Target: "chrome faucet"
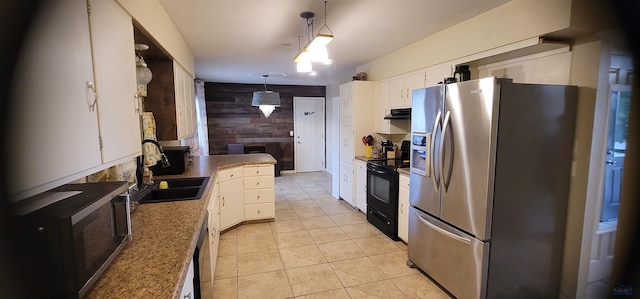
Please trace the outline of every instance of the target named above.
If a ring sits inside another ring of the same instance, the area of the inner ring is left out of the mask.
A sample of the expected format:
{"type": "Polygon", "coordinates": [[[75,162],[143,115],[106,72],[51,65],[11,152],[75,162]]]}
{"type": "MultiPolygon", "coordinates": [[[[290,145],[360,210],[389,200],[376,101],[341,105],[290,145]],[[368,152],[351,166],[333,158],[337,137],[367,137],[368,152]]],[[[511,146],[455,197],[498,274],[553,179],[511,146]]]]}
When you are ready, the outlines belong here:
{"type": "MultiPolygon", "coordinates": [[[[143,147],[142,151],[144,151],[142,155],[138,157],[136,173],[136,177],[138,190],[144,190],[147,186],[144,185],[143,180],[143,176],[146,168],[144,164],[144,160],[145,152],[143,147]]],[[[160,162],[162,167],[165,168],[170,166],[170,162],[166,156],[162,147],[157,141],[150,139],[145,139],[141,141],[143,145],[146,143],[151,143],[155,145],[159,150],[161,158],[160,162]]]]}

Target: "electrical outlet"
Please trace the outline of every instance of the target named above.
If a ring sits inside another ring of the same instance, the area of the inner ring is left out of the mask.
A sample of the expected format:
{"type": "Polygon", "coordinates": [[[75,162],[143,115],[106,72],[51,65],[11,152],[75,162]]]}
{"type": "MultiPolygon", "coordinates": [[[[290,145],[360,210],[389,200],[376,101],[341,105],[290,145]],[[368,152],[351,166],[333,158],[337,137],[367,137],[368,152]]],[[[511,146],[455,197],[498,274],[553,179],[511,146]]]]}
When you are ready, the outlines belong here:
{"type": "Polygon", "coordinates": [[[290,137],[293,137],[294,135],[294,131],[290,131],[289,133],[290,137]]]}

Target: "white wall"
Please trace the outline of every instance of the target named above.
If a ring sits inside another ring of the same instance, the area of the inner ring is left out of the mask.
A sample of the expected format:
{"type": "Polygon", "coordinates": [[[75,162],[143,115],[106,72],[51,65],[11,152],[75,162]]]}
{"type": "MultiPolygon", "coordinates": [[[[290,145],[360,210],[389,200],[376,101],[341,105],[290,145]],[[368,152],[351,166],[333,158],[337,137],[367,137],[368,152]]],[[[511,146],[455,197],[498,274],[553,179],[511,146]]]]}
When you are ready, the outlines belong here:
{"type": "Polygon", "coordinates": [[[471,55],[564,29],[569,27],[571,15],[571,0],[514,0],[506,4],[432,35],[417,42],[380,58],[358,67],[357,72],[366,72],[371,80],[381,80],[392,76],[435,65],[462,57],[471,55]]]}

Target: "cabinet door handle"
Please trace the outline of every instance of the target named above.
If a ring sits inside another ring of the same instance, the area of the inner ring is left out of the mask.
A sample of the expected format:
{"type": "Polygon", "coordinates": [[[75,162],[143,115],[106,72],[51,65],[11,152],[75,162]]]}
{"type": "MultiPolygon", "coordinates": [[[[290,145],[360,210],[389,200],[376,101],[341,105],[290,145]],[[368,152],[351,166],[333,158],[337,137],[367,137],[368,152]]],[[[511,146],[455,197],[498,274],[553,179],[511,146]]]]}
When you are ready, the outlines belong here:
{"type": "Polygon", "coordinates": [[[98,97],[96,89],[94,83],[91,81],[86,81],[87,87],[87,103],[89,107],[89,111],[94,111],[97,101],[98,97]],[[93,95],[93,99],[90,98],[91,93],[93,95]]]}
{"type": "Polygon", "coordinates": [[[225,203],[225,199],[226,198],[222,197],[222,204],[224,207],[225,203]]]}
{"type": "Polygon", "coordinates": [[[234,174],[232,174],[231,173],[230,178],[233,178],[234,174]]]}
{"type": "Polygon", "coordinates": [[[139,115],[143,115],[142,114],[140,107],[141,105],[140,101],[140,97],[136,92],[134,95],[134,110],[135,114],[139,115]]]}

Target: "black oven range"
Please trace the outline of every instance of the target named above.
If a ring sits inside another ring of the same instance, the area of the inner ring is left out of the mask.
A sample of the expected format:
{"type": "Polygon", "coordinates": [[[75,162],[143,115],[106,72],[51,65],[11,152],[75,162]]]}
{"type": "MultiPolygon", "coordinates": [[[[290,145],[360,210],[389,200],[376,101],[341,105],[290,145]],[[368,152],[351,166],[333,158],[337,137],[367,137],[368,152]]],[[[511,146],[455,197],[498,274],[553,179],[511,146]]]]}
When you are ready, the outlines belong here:
{"type": "Polygon", "coordinates": [[[399,159],[389,159],[369,160],[367,163],[367,220],[390,238],[394,240],[399,240],[397,233],[397,225],[398,203],[399,179],[398,168],[402,168],[409,167],[409,163],[405,159],[401,158],[399,159]]]}

